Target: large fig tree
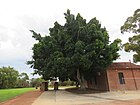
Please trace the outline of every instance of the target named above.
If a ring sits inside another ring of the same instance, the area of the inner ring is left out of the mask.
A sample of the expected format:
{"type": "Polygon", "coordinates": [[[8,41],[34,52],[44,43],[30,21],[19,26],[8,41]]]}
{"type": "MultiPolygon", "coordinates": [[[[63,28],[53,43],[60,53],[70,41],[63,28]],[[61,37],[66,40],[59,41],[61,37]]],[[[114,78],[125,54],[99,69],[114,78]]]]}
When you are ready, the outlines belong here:
{"type": "Polygon", "coordinates": [[[91,79],[91,78],[97,71],[106,70],[107,67],[111,64],[113,60],[116,60],[119,56],[120,55],[116,52],[120,49],[120,44],[121,40],[119,39],[114,40],[112,43],[109,40],[109,36],[107,32],[106,28],[102,28],[100,22],[95,18],[91,19],[88,23],[79,13],[76,17],[74,15],[70,13],[70,10],[67,10],[67,13],[64,13],[66,21],[65,25],[61,25],[57,22],[54,23],[54,27],[49,29],[50,30],[50,34],[44,37],[43,37],[32,30],[33,36],[37,41],[38,39],[38,43],[34,44],[32,60],[27,63],[31,65],[31,67],[35,69],[34,72],[36,74],[42,75],[44,79],[48,79],[50,77],[54,77],[58,76],[62,80],[69,78],[79,82],[80,85],[83,90],[87,87],[87,80],[91,79]]]}

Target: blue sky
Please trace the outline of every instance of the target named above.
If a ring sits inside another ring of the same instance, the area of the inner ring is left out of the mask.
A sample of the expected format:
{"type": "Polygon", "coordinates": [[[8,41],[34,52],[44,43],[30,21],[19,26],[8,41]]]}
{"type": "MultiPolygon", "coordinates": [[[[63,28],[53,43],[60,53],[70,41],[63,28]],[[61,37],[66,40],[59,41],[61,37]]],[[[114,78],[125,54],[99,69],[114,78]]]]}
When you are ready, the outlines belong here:
{"type": "MultiPolygon", "coordinates": [[[[124,42],[122,43],[127,42],[128,37],[132,36],[126,32],[123,36],[120,32],[120,28],[128,16],[131,16],[135,10],[139,8],[140,0],[85,0],[0,0],[0,67],[5,66],[11,66],[18,70],[20,72],[26,72],[32,77],[30,73],[34,71],[26,65],[26,61],[31,59],[32,53],[32,48],[34,43],[36,43],[34,39],[32,37],[32,33],[29,32],[31,29],[43,35],[48,35],[49,33],[49,28],[52,27],[54,22],[57,21],[62,24],[65,22],[64,16],[63,14],[67,9],[71,9],[71,13],[75,14],[80,13],[88,22],[91,18],[96,17],[101,22],[102,26],[107,28],[110,38],[111,42],[112,41],[117,38],[121,38],[124,42]]],[[[127,53],[123,51],[120,51],[120,55],[121,55],[120,59],[116,61],[129,61],[130,58],[132,62],[132,55],[131,53],[127,53]]]]}

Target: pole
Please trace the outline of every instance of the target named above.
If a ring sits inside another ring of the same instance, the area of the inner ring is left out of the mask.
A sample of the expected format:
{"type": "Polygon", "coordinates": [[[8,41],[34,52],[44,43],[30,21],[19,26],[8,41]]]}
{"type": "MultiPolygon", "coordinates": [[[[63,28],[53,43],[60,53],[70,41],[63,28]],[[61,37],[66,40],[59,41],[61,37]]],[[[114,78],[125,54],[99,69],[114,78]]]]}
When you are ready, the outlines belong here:
{"type": "Polygon", "coordinates": [[[134,74],[133,70],[132,68],[132,73],[133,77],[136,90],[138,89],[137,86],[136,80],[134,74]]]}
{"type": "Polygon", "coordinates": [[[138,89],[137,86],[137,85],[134,74],[133,69],[131,65],[131,60],[129,60],[130,64],[130,68],[131,66],[130,70],[131,69],[134,82],[136,90],[138,89]]]}
{"type": "Polygon", "coordinates": [[[54,90],[55,92],[55,103],[56,101],[56,90],[54,90]]]}
{"type": "Polygon", "coordinates": [[[132,74],[133,78],[136,90],[138,89],[137,86],[136,80],[134,74],[131,64],[131,60],[129,60],[130,64],[131,69],[130,67],[132,74]]]}
{"type": "Polygon", "coordinates": [[[125,85],[124,78],[122,78],[123,86],[124,94],[125,92],[125,85]]]}

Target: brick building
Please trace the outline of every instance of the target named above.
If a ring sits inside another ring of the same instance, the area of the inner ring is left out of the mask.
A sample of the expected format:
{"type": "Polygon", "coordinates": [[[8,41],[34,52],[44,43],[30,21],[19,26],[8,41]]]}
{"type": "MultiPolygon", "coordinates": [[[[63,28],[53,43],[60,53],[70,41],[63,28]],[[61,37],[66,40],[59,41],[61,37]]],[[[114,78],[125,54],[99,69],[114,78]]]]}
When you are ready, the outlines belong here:
{"type": "Polygon", "coordinates": [[[96,89],[101,90],[111,91],[124,90],[140,90],[140,65],[136,65],[132,63],[128,62],[119,62],[115,63],[112,63],[112,65],[110,65],[106,71],[98,72],[97,73],[97,74],[93,76],[93,78],[89,81],[88,82],[88,88],[96,89]]]}

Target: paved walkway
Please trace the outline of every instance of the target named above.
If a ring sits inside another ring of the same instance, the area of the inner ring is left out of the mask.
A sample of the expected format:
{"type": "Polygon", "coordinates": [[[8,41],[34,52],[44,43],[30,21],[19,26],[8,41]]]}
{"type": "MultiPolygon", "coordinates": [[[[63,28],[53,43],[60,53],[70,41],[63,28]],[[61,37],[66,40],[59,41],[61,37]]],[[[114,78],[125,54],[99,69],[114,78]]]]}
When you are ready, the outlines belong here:
{"type": "Polygon", "coordinates": [[[43,93],[42,94],[32,105],[77,105],[86,104],[102,102],[113,101],[117,101],[121,102],[125,100],[136,99],[140,99],[140,91],[126,92],[127,93],[117,92],[107,92],[103,93],[87,94],[75,94],[68,92],[64,90],[60,90],[55,93],[54,91],[47,91],[43,93]]]}

